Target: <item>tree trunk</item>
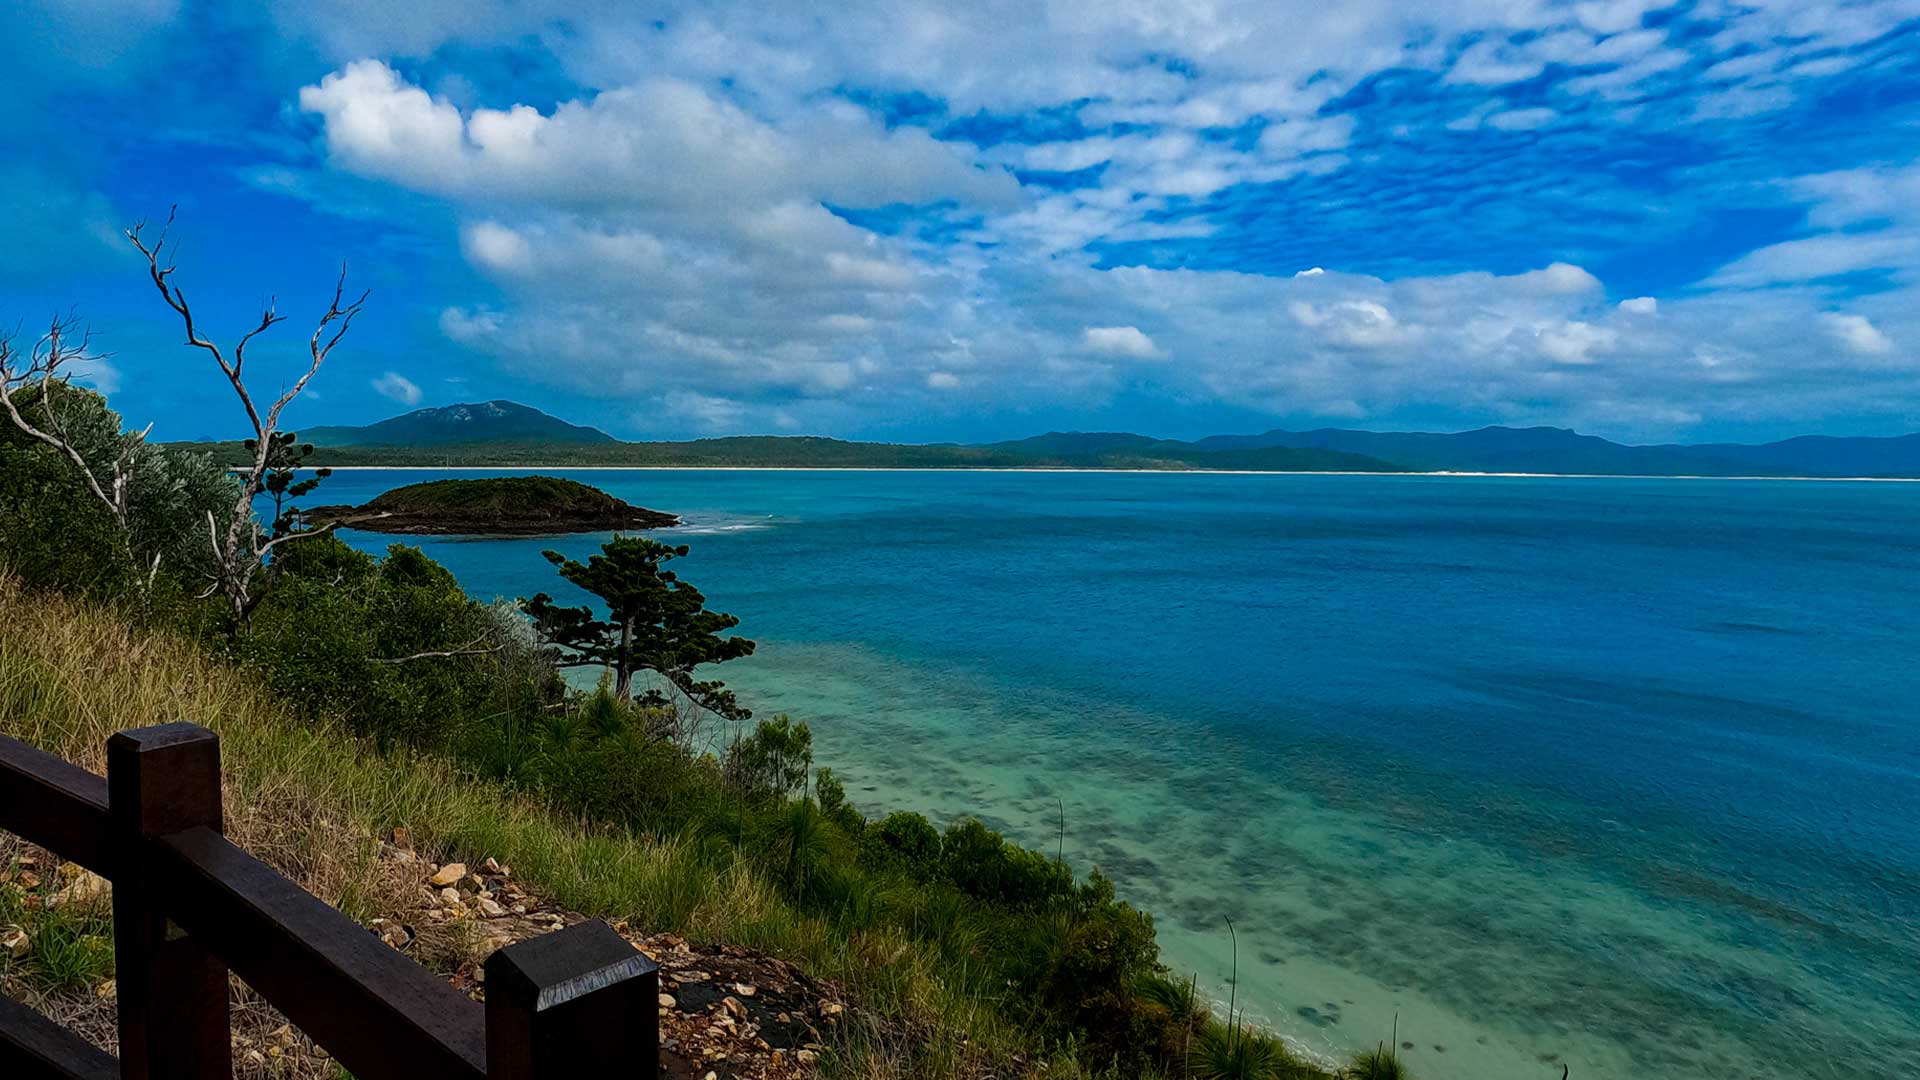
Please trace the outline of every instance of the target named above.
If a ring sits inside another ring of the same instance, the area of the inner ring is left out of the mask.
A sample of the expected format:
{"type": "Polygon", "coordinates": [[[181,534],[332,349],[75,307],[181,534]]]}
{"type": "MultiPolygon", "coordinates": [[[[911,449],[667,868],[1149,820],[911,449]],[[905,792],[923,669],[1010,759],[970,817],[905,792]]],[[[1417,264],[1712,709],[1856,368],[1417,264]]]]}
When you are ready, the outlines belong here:
{"type": "Polygon", "coordinates": [[[624,703],[631,701],[631,684],[633,672],[630,650],[632,631],[632,618],[622,621],[620,641],[615,658],[615,692],[617,699],[624,703]]]}

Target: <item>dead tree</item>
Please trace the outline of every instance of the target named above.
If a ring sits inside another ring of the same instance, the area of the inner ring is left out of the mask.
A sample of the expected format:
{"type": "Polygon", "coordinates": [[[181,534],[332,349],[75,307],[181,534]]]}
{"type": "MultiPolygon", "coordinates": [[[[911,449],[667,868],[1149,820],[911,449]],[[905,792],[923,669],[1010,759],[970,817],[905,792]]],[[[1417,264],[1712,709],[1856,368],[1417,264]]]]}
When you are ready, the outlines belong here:
{"type": "MultiPolygon", "coordinates": [[[[73,463],[89,490],[111,515],[126,555],[132,557],[131,484],[137,457],[152,426],[136,433],[116,434],[117,444],[110,464],[92,461],[70,429],[64,401],[70,389],[71,364],[105,358],[91,349],[91,330],[72,314],[53,317],[48,328],[22,352],[16,333],[0,334],[0,402],[14,426],[29,437],[49,446],[73,463]],[[32,397],[23,406],[23,394],[32,397]]],[[[157,572],[159,557],[156,553],[147,581],[157,572]]]]}
{"type": "Polygon", "coordinates": [[[187,345],[204,350],[213,358],[240,401],[254,434],[252,462],[240,471],[240,491],[224,534],[210,511],[207,520],[215,567],[207,594],[222,593],[236,622],[245,620],[253,606],[252,583],[274,547],[284,542],[318,534],[327,530],[297,531],[274,535],[262,529],[253,511],[253,498],[264,489],[284,407],[298,396],[351,326],[370,292],[342,305],[347,271],[343,262],[332,300],[309,340],[310,361],[302,375],[261,412],[243,380],[246,350],[256,337],[287,318],[277,313],[274,298],[270,298],[258,324],[241,336],[229,355],[199,332],[184,292],[170,280],[176,269],[170,258],[163,258],[174,216],[171,211],[166,224],[150,247],[143,239],[144,221],[125,231],[128,240],[148,260],[150,279],[169,307],[183,319],[187,345]]]}

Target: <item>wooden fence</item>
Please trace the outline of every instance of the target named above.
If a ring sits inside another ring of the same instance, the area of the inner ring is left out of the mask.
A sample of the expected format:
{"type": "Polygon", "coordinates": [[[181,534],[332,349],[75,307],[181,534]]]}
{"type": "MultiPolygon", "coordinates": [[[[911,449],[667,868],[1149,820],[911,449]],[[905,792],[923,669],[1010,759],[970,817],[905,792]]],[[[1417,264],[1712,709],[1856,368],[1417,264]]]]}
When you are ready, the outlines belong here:
{"type": "Polygon", "coordinates": [[[232,1074],[227,973],[238,974],[359,1080],[556,1080],[563,1077],[656,1077],[658,1069],[658,968],[603,922],[588,922],[502,948],[485,960],[486,1002],[481,1006],[224,838],[217,736],[193,724],[177,723],[120,732],[108,740],[106,778],[0,735],[0,827],[112,880],[120,1057],[116,1060],[30,1009],[0,996],[0,1077],[18,1080],[225,1080],[232,1074]]]}

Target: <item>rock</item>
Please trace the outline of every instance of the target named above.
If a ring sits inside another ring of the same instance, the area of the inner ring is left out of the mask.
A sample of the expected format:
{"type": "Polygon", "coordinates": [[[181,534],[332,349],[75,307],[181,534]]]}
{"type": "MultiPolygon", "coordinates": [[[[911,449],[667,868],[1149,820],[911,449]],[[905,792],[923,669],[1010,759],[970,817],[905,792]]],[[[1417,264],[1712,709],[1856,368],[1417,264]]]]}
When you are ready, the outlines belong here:
{"type": "Polygon", "coordinates": [[[484,896],[477,899],[477,905],[484,917],[491,918],[499,918],[508,914],[507,909],[492,899],[484,896]]]}
{"type": "Polygon", "coordinates": [[[429,880],[430,884],[437,888],[451,886],[467,875],[467,866],[463,863],[450,863],[442,867],[432,875],[429,880]]]}
{"type": "Polygon", "coordinates": [[[673,1009],[677,1007],[677,1001],[672,995],[664,993],[659,993],[659,1004],[662,1009],[673,1009]]]}
{"type": "Polygon", "coordinates": [[[493,858],[489,857],[485,861],[483,865],[483,869],[487,874],[505,877],[510,876],[508,869],[493,858]]]}
{"type": "Polygon", "coordinates": [[[757,992],[757,987],[749,984],[739,983],[734,983],[733,988],[741,997],[753,997],[757,992]]]}
{"type": "Polygon", "coordinates": [[[25,956],[31,947],[31,937],[23,928],[16,926],[8,926],[0,930],[0,951],[4,951],[8,956],[17,959],[25,956]]]}
{"type": "Polygon", "coordinates": [[[802,1064],[811,1064],[815,1061],[817,1056],[814,1051],[806,1049],[801,1049],[795,1053],[796,1059],[802,1064]]]}
{"type": "Polygon", "coordinates": [[[729,995],[723,999],[723,1004],[727,1011],[739,1017],[744,1018],[747,1014],[745,1007],[738,998],[729,995]]]}
{"type": "Polygon", "coordinates": [[[447,887],[441,889],[438,894],[438,898],[444,906],[451,908],[461,904],[461,897],[457,889],[447,887]]]}
{"type": "Polygon", "coordinates": [[[33,890],[41,884],[41,879],[39,875],[30,870],[23,869],[16,878],[15,883],[23,890],[33,890]]]}
{"type": "Polygon", "coordinates": [[[110,978],[105,980],[95,988],[95,996],[102,1000],[111,1000],[117,998],[117,985],[116,980],[110,978]]]}
{"type": "Polygon", "coordinates": [[[47,900],[49,908],[67,904],[87,904],[107,896],[112,888],[105,878],[90,871],[80,870],[79,874],[47,900]]]}

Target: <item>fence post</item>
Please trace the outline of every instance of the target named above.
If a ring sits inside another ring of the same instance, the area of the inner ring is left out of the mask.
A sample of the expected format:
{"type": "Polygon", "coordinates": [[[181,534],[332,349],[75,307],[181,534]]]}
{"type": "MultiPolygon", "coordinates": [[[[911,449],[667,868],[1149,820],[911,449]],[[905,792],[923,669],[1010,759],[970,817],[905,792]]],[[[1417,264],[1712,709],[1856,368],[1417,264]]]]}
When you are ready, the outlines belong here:
{"type": "Polygon", "coordinates": [[[633,1077],[654,1080],[659,1066],[658,966],[598,919],[499,949],[485,960],[487,1064],[488,1080],[570,1080],[577,1077],[633,1077]]]}
{"type": "Polygon", "coordinates": [[[149,863],[147,840],[197,826],[223,831],[218,737],[191,723],[175,723],[115,733],[106,746],[121,1077],[125,1080],[225,1080],[232,1075],[227,966],[163,916],[149,863]]]}

